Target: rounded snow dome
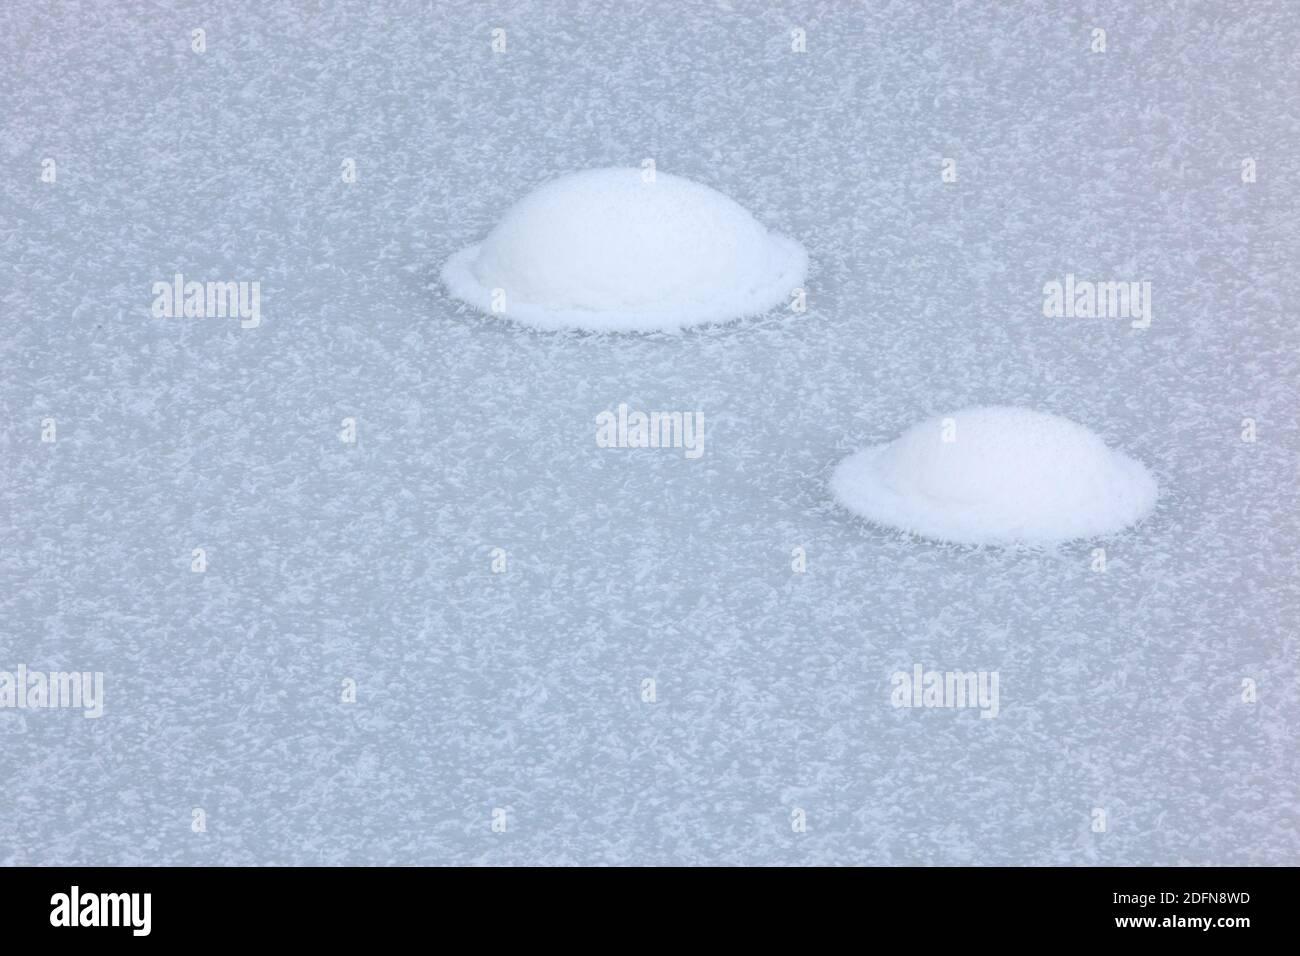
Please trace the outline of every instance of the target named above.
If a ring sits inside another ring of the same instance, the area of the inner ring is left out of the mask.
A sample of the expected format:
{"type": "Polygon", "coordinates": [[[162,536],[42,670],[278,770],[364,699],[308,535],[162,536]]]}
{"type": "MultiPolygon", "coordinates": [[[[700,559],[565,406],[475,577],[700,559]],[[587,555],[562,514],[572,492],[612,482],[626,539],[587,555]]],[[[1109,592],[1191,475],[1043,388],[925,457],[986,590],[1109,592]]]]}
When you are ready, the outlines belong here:
{"type": "Polygon", "coordinates": [[[891,443],[862,450],[839,463],[830,482],[835,497],[845,507],[875,523],[943,541],[973,544],[1046,544],[1113,533],[1143,518],[1154,508],[1158,484],[1142,464],[1110,448],[1093,431],[1059,416],[1016,407],[975,407],[917,424],[891,443]]]}
{"type": "Polygon", "coordinates": [[[709,187],[658,171],[651,177],[634,168],[609,168],[572,173],[545,184],[514,204],[484,241],[453,255],[441,272],[450,294],[483,311],[542,328],[574,328],[603,331],[670,330],[760,313],[787,299],[805,278],[808,257],[798,242],[769,232],[737,203],[709,187]]]}

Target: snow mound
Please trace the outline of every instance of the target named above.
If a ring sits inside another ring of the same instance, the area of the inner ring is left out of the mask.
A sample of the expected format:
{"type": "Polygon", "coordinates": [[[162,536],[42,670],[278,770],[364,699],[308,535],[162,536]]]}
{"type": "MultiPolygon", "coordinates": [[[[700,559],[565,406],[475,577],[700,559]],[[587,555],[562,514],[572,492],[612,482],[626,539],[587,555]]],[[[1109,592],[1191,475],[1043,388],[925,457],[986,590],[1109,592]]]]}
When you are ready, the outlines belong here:
{"type": "Polygon", "coordinates": [[[832,492],[843,506],[877,524],[944,541],[974,544],[1046,544],[1113,533],[1139,520],[1153,509],[1157,496],[1157,482],[1141,463],[1108,448],[1096,433],[1065,418],[1024,408],[998,406],[971,408],[915,425],[893,442],[861,450],[838,464],[831,481],[832,492]]]}
{"type": "Polygon", "coordinates": [[[760,313],[789,298],[793,289],[804,283],[808,257],[799,242],[769,232],[736,202],[707,186],[657,171],[650,182],[639,168],[605,168],[569,174],[541,186],[514,205],[485,240],[450,257],[441,274],[450,294],[481,310],[545,329],[574,328],[601,331],[672,330],[760,313]]]}

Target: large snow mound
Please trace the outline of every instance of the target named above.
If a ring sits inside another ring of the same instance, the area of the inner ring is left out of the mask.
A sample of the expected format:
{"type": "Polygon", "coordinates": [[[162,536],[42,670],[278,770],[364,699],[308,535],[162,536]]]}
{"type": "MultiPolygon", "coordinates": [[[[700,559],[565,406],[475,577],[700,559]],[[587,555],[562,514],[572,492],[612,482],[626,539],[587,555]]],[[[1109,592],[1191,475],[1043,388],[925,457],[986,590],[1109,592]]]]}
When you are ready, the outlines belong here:
{"type": "Polygon", "coordinates": [[[733,200],[702,184],[657,171],[652,177],[634,168],[606,168],[567,174],[540,187],[515,204],[481,244],[470,246],[448,259],[441,279],[454,296],[483,311],[546,329],[573,328],[601,331],[673,330],[761,313],[790,298],[792,290],[802,285],[807,271],[807,254],[796,241],[771,233],[733,200]]]}
{"type": "Polygon", "coordinates": [[[1096,433],[1065,418],[1020,407],[974,407],[915,425],[893,442],[865,449],[840,462],[830,484],[839,503],[875,523],[943,541],[976,544],[1046,544],[1113,533],[1141,519],[1154,508],[1158,483],[1141,463],[1108,448],[1096,433]]]}

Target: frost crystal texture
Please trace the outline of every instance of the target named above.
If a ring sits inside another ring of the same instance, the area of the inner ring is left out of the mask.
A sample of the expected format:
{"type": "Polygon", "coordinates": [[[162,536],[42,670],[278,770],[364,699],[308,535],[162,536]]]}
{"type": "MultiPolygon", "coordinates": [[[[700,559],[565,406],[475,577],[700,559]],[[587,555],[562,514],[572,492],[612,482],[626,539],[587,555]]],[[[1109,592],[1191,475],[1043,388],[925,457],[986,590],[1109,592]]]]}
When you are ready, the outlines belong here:
{"type": "Polygon", "coordinates": [[[843,461],[832,476],[832,491],[843,506],[878,524],[945,541],[975,544],[1046,544],[1116,532],[1150,513],[1157,497],[1157,483],[1142,464],[1111,449],[1091,430],[1058,416],[1018,407],[977,407],[917,424],[891,443],[865,449],[843,461]]]}
{"type": "Polygon", "coordinates": [[[673,330],[760,313],[787,299],[805,278],[808,257],[798,242],[769,232],[737,203],[709,187],[675,176],[629,168],[608,168],[573,173],[547,183],[517,202],[485,240],[450,257],[441,275],[450,293],[479,309],[540,328],[574,328],[598,331],[673,330]]]}

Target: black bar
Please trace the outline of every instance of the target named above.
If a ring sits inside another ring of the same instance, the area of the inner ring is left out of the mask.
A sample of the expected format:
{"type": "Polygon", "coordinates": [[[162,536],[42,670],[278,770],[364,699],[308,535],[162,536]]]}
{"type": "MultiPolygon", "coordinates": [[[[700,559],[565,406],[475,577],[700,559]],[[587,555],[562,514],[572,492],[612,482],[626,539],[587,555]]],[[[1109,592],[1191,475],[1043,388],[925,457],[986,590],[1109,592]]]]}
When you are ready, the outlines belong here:
{"type": "Polygon", "coordinates": [[[0,915],[7,943],[30,938],[53,943],[74,932],[82,943],[112,937],[212,944],[281,939],[330,945],[400,937],[439,925],[484,930],[532,925],[585,935],[609,924],[622,924],[629,935],[655,937],[685,918],[759,940],[777,924],[853,932],[857,938],[908,927],[938,939],[965,935],[970,941],[1098,938],[1172,942],[1205,939],[1228,945],[1286,927],[1296,874],[1293,869],[1121,868],[860,869],[791,874],[775,869],[703,872],[681,868],[669,874],[620,874],[493,872],[411,868],[330,869],[324,868],[15,868],[0,871],[0,915]],[[118,921],[116,926],[69,925],[75,885],[79,922],[118,921]]]}

